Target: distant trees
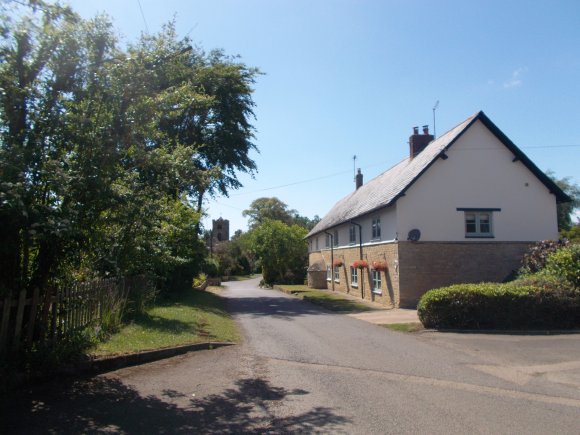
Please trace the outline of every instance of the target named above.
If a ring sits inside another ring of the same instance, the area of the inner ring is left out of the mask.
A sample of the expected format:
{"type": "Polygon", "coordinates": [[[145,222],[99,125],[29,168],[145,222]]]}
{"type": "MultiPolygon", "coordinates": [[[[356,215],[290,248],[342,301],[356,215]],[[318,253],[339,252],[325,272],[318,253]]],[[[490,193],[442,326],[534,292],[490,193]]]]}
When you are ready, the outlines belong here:
{"type": "Polygon", "coordinates": [[[317,216],[312,219],[300,215],[296,210],[288,208],[287,204],[275,197],[263,197],[255,200],[250,204],[249,208],[243,211],[242,215],[248,218],[250,228],[253,228],[265,222],[267,219],[280,221],[288,225],[296,224],[309,230],[313,228],[321,219],[317,216]]]}
{"type": "Polygon", "coordinates": [[[256,170],[248,152],[254,149],[252,85],[260,72],[219,51],[207,53],[191,47],[191,40],[178,39],[172,22],[156,35],[146,35],[125,49],[119,48],[112,25],[104,16],[85,21],[68,8],[37,0],[4,3],[0,12],[0,232],[0,293],[47,286],[50,282],[122,274],[152,274],[169,284],[188,281],[200,268],[206,253],[197,233],[204,197],[240,187],[236,174],[256,170]]]}
{"type": "Polygon", "coordinates": [[[571,229],[574,224],[572,216],[573,212],[580,207],[580,187],[572,181],[571,177],[566,177],[558,179],[552,171],[547,171],[546,174],[573,200],[570,202],[557,204],[558,231],[567,231],[571,229]]]}

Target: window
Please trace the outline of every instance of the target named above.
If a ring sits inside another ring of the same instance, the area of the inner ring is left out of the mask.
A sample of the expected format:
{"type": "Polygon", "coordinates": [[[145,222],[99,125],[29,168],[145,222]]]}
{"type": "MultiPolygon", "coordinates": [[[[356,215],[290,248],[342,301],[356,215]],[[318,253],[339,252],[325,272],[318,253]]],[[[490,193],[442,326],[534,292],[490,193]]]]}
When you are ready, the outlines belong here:
{"type": "Polygon", "coordinates": [[[339,267],[335,267],[334,270],[334,280],[335,282],[339,282],[340,280],[340,269],[339,267]]]}
{"type": "Polygon", "coordinates": [[[319,241],[318,237],[316,237],[315,242],[315,247],[317,248],[315,248],[318,252],[319,248],[319,241]]]}
{"type": "Polygon", "coordinates": [[[372,283],[372,287],[373,293],[382,294],[382,287],[381,289],[382,284],[381,275],[380,271],[374,270],[372,270],[371,273],[372,283]]]}
{"type": "Polygon", "coordinates": [[[329,248],[331,244],[330,239],[331,241],[331,236],[330,234],[326,234],[325,245],[326,248],[329,248]]]}
{"type": "Polygon", "coordinates": [[[338,246],[339,244],[339,235],[338,230],[335,230],[334,232],[334,236],[333,238],[334,242],[334,246],[338,246]]]}
{"type": "Polygon", "coordinates": [[[326,277],[327,281],[331,281],[332,277],[331,272],[331,267],[329,266],[328,265],[326,271],[327,271],[326,275],[327,275],[326,277]]]}
{"type": "Polygon", "coordinates": [[[501,209],[458,209],[456,210],[464,212],[465,228],[465,238],[493,238],[493,212],[501,211],[501,209]]]}
{"type": "Polygon", "coordinates": [[[354,287],[358,287],[358,269],[352,266],[350,268],[351,281],[351,285],[354,287]]]}
{"type": "Polygon", "coordinates": [[[380,217],[376,217],[378,218],[373,218],[372,223],[372,240],[379,240],[381,237],[381,230],[380,217]]]}
{"type": "Polygon", "coordinates": [[[356,227],[353,225],[351,225],[349,229],[349,243],[351,244],[355,244],[356,242],[356,227]]]}

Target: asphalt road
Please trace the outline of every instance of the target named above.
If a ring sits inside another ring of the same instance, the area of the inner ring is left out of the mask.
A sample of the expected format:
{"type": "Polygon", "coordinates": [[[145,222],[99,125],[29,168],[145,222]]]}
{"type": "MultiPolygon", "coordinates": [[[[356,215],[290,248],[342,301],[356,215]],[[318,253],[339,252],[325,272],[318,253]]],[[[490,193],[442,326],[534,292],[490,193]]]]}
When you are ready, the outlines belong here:
{"type": "Polygon", "coordinates": [[[87,379],[66,382],[55,381],[16,395],[2,409],[5,413],[0,422],[0,431],[7,433],[184,433],[209,434],[317,433],[380,434],[386,433],[473,434],[580,434],[580,334],[549,336],[421,333],[401,334],[347,316],[330,313],[276,291],[258,289],[256,280],[228,284],[227,295],[231,311],[241,326],[244,337],[243,345],[192,353],[87,379]]]}

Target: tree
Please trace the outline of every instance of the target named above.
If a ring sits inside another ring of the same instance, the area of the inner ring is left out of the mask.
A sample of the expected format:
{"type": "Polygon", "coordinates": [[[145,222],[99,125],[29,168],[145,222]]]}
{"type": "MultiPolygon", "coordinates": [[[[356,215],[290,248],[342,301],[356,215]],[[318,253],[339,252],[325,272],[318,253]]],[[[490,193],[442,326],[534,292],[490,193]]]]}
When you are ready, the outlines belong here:
{"type": "Polygon", "coordinates": [[[580,187],[572,181],[571,177],[566,177],[558,179],[552,171],[547,171],[546,173],[572,200],[571,202],[561,203],[557,204],[558,231],[570,230],[573,224],[573,220],[572,216],[575,210],[580,207],[580,187]]]}
{"type": "Polygon", "coordinates": [[[254,200],[250,205],[250,207],[242,212],[243,217],[248,217],[249,222],[248,223],[250,229],[254,228],[262,224],[267,220],[276,220],[290,225],[293,221],[293,217],[296,212],[295,210],[289,210],[287,205],[276,197],[263,197],[254,200]]]}
{"type": "Polygon", "coordinates": [[[276,283],[303,283],[306,273],[307,261],[307,242],[305,238],[307,230],[297,225],[288,225],[278,220],[265,219],[261,224],[250,231],[250,246],[261,266],[264,280],[269,285],[276,283]]]}
{"type": "Polygon", "coordinates": [[[207,54],[191,47],[189,39],[178,40],[173,23],[167,24],[159,34],[144,37],[124,50],[119,48],[110,22],[104,16],[85,21],[68,9],[39,0],[3,3],[0,38],[0,232],[0,293],[46,286],[50,282],[109,275],[148,273],[168,282],[183,281],[201,267],[204,250],[197,234],[204,195],[239,188],[236,171],[252,172],[256,166],[249,156],[253,129],[249,121],[253,115],[252,84],[258,71],[217,51],[207,54]]]}
{"type": "Polygon", "coordinates": [[[260,225],[267,219],[277,220],[289,225],[295,224],[300,226],[309,230],[313,228],[321,219],[317,216],[312,219],[300,215],[296,210],[288,208],[287,204],[275,197],[263,197],[255,200],[251,203],[249,208],[243,211],[242,215],[249,218],[249,225],[250,229],[260,225]]]}

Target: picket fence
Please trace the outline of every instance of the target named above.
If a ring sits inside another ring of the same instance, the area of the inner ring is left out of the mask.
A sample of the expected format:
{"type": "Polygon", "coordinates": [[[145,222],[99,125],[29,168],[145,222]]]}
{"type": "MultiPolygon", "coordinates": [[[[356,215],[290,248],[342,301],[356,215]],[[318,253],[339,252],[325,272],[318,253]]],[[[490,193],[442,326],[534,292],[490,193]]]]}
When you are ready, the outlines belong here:
{"type": "Polygon", "coordinates": [[[15,350],[23,346],[28,346],[35,342],[40,342],[48,340],[57,341],[77,330],[81,329],[92,323],[101,320],[103,315],[116,308],[111,305],[126,302],[129,293],[132,289],[145,284],[145,279],[140,277],[117,279],[104,279],[81,283],[77,283],[54,289],[49,289],[41,295],[39,289],[35,289],[29,298],[25,289],[14,297],[7,297],[0,301],[0,354],[15,350]]]}

